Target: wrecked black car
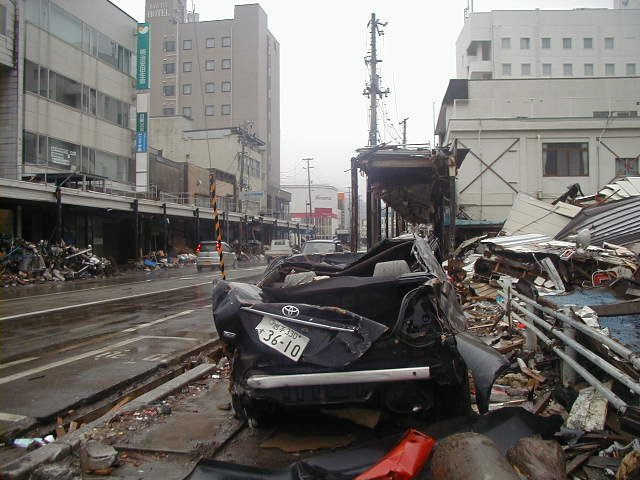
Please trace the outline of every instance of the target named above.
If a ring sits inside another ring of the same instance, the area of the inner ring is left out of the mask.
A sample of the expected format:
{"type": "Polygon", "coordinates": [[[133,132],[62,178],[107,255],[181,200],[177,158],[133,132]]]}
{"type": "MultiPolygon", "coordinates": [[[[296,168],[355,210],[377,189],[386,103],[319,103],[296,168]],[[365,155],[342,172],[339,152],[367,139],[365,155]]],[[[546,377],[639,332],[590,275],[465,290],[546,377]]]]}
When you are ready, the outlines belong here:
{"type": "Polygon", "coordinates": [[[255,426],[264,426],[278,420],[286,409],[323,408],[356,406],[382,409],[396,413],[450,416],[469,413],[468,366],[473,373],[479,410],[486,411],[492,382],[507,363],[501,355],[464,331],[466,324],[453,286],[448,282],[426,239],[409,235],[380,242],[366,254],[297,255],[276,261],[269,266],[262,280],[256,285],[217,281],[212,296],[214,323],[232,364],[231,391],[235,412],[255,426]]]}

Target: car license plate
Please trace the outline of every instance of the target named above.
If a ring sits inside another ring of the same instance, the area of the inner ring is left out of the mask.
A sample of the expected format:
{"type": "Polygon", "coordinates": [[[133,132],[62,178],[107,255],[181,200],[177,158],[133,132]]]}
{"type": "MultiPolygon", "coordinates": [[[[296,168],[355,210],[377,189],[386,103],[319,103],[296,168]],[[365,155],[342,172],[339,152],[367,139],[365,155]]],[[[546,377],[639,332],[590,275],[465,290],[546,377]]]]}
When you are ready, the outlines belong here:
{"type": "Polygon", "coordinates": [[[303,335],[272,318],[264,316],[262,320],[255,328],[257,332],[259,340],[264,344],[276,350],[287,357],[297,362],[300,358],[306,347],[310,339],[303,335]]]}
{"type": "Polygon", "coordinates": [[[202,263],[206,264],[210,264],[213,262],[209,261],[205,261],[202,263]]]}

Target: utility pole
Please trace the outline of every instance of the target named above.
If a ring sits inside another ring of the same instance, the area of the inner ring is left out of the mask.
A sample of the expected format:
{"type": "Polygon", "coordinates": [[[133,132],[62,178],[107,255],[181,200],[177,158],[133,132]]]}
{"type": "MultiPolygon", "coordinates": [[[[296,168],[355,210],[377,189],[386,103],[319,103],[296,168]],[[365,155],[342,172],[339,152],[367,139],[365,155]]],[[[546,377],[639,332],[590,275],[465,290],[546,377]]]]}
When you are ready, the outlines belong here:
{"type": "Polygon", "coordinates": [[[389,94],[389,88],[384,91],[380,90],[380,78],[377,73],[377,63],[382,62],[377,56],[377,47],[376,43],[378,35],[383,35],[384,33],[380,27],[384,27],[388,24],[377,21],[375,13],[372,13],[368,26],[370,29],[370,55],[364,58],[370,69],[370,79],[369,84],[362,93],[370,98],[370,115],[369,146],[374,146],[378,144],[377,117],[377,109],[378,97],[389,94]]]}
{"type": "Polygon", "coordinates": [[[410,118],[408,117],[399,122],[402,125],[403,129],[403,145],[405,145],[405,147],[407,143],[406,126],[407,120],[410,118]]]}
{"type": "Polygon", "coordinates": [[[306,161],[307,165],[307,166],[302,168],[307,169],[308,181],[308,194],[309,212],[309,216],[313,218],[313,224],[315,228],[315,217],[313,216],[312,201],[311,190],[310,169],[314,167],[310,167],[310,162],[313,158],[305,158],[301,160],[306,161]]]}
{"type": "MultiPolygon", "coordinates": [[[[370,67],[370,78],[369,83],[363,93],[370,98],[370,120],[369,139],[368,146],[373,147],[378,144],[377,111],[378,97],[389,95],[390,89],[380,90],[380,78],[377,72],[377,63],[381,62],[377,55],[377,37],[384,34],[382,28],[388,23],[381,23],[376,17],[375,13],[372,13],[368,26],[370,30],[370,49],[369,56],[365,57],[365,63],[370,67]]],[[[367,180],[367,242],[369,248],[381,238],[381,207],[379,195],[374,189],[369,178],[367,180]]]]}

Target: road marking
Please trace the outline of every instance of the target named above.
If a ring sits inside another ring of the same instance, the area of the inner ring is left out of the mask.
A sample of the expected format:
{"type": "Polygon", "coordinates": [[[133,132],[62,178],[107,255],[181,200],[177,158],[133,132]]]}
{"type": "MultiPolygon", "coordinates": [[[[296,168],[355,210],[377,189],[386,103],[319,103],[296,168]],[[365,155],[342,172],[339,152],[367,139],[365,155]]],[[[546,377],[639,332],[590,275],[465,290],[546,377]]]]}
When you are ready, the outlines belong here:
{"type": "MultiPolygon", "coordinates": [[[[35,295],[31,295],[24,297],[9,298],[0,300],[0,304],[18,301],[31,301],[31,300],[43,297],[69,294],[104,289],[106,288],[132,286],[138,284],[143,284],[149,282],[170,280],[173,278],[168,278],[148,279],[125,283],[118,284],[116,283],[112,284],[67,291],[50,293],[35,295]]],[[[195,274],[190,277],[180,277],[180,279],[195,278],[212,278],[220,273],[216,274],[208,274],[204,275],[200,274],[195,274]]],[[[261,267],[239,268],[233,271],[241,272],[244,271],[251,271],[263,268],[266,266],[259,266],[261,267]]]]}
{"type": "Polygon", "coordinates": [[[17,422],[27,418],[26,416],[20,415],[1,412],[0,413],[0,421],[13,422],[17,422]]]}
{"type": "Polygon", "coordinates": [[[109,352],[120,347],[145,339],[174,339],[192,341],[198,341],[194,338],[184,337],[141,336],[139,336],[95,350],[76,355],[59,361],[37,367],[5,377],[0,378],[0,385],[8,383],[22,378],[31,376],[47,370],[61,366],[80,360],[98,355],[105,352],[109,352]]]}
{"type": "Polygon", "coordinates": [[[29,362],[37,359],[40,357],[29,357],[27,358],[21,359],[6,363],[0,365],[0,369],[2,369],[6,368],[20,364],[29,362]]]}
{"type": "MultiPolygon", "coordinates": [[[[193,284],[163,290],[118,297],[72,305],[36,311],[2,317],[0,317],[0,322],[3,321],[12,320],[27,317],[41,315],[76,308],[85,307],[142,297],[148,296],[201,286],[210,284],[210,281],[193,284]]],[[[258,267],[254,268],[241,270],[244,272],[250,272],[256,270],[261,270],[265,267],[258,267]]],[[[214,277],[219,277],[219,274],[215,274],[214,277]]],[[[238,277],[236,279],[238,280],[242,277],[238,277]]]]}
{"type": "Polygon", "coordinates": [[[161,318],[157,320],[142,324],[122,330],[121,333],[130,333],[142,328],[145,328],[154,325],[186,315],[191,313],[195,310],[188,310],[182,312],[165,317],[161,318]]]}

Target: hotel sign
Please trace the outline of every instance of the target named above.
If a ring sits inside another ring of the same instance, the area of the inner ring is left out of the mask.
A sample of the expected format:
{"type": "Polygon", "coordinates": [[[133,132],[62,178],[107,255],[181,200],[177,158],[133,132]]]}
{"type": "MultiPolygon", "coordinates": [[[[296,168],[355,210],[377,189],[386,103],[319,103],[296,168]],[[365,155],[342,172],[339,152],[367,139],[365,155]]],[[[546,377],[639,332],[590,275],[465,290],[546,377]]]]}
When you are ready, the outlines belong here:
{"type": "Polygon", "coordinates": [[[149,23],[139,23],[137,29],[137,61],[136,76],[137,84],[136,88],[140,90],[150,88],[150,50],[149,27],[149,23]]]}

